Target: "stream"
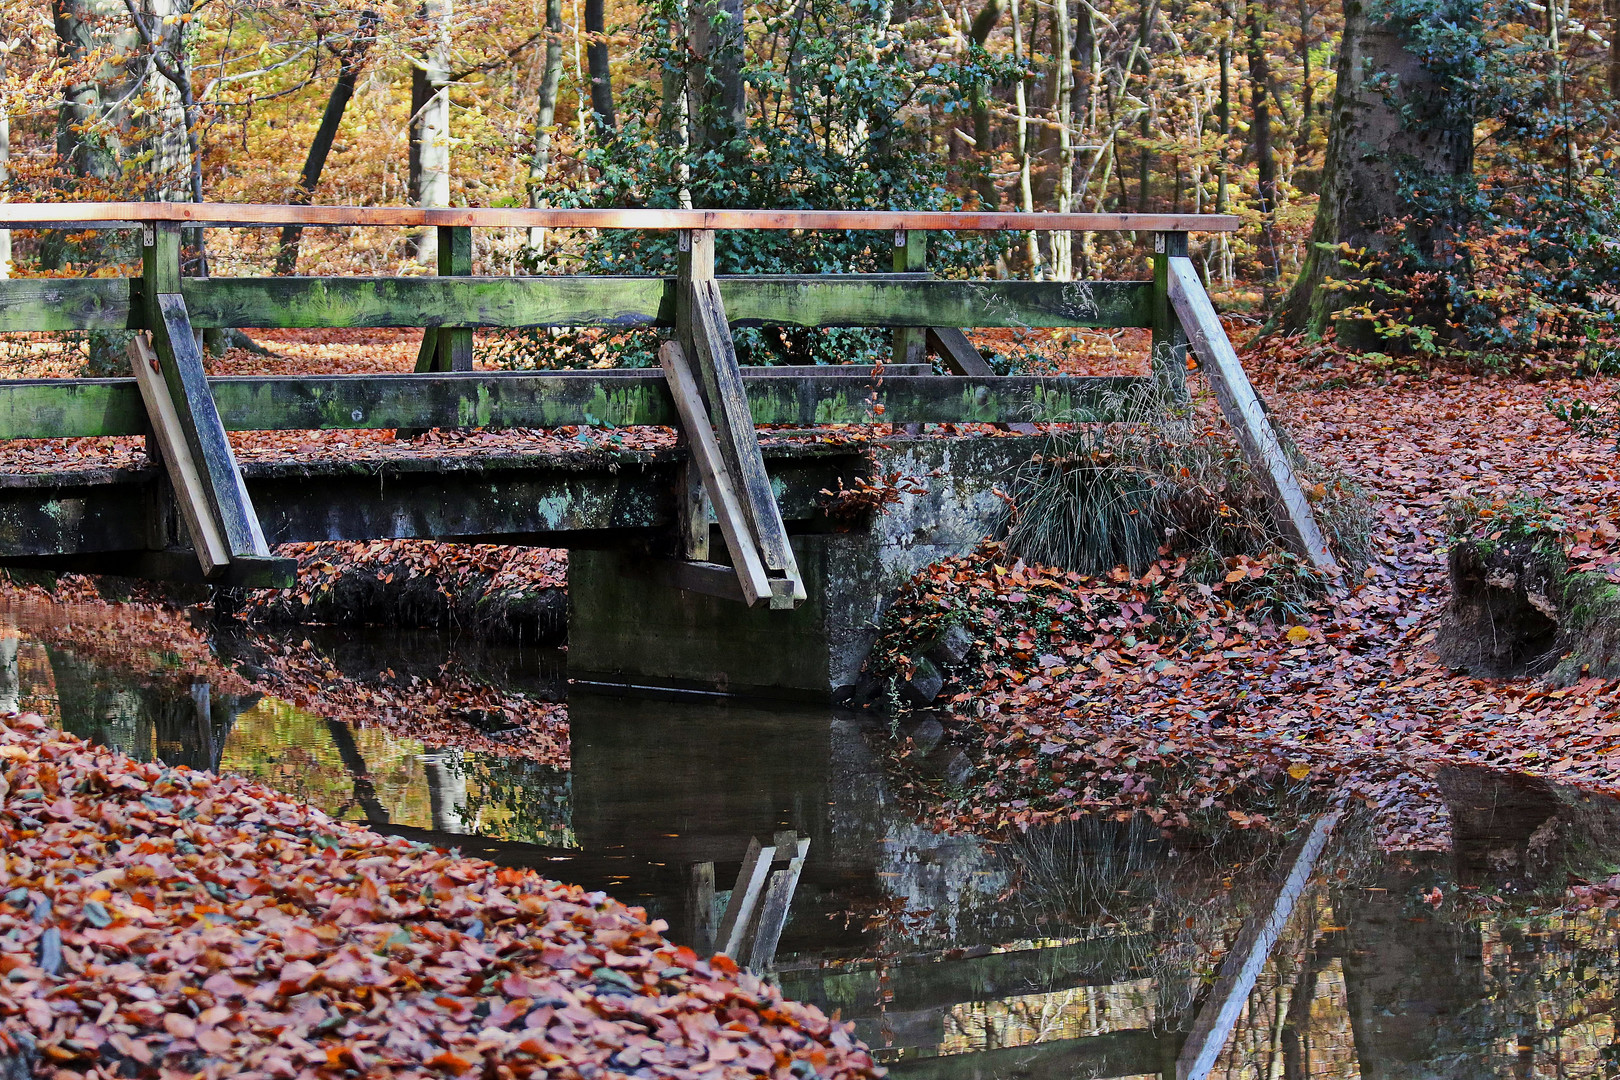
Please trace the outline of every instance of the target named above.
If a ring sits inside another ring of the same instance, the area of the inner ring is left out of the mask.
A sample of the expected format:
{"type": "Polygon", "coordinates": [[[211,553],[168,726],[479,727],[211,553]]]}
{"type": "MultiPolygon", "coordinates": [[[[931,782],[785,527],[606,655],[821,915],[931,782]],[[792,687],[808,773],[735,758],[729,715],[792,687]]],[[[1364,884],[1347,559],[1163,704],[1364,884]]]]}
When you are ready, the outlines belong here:
{"type": "MultiPolygon", "coordinates": [[[[335,679],[353,672],[433,671],[446,664],[516,700],[566,703],[571,742],[567,768],[483,749],[432,749],[376,726],[355,728],[260,694],[97,663],[95,648],[77,648],[71,618],[49,603],[0,612],[0,707],[37,709],[65,728],[139,758],[245,775],[308,801],[330,815],[601,890],[666,921],[670,938],[696,947],[725,932],[752,843],[769,845],[780,833],[807,843],[800,868],[785,835],[755,910],[767,911],[780,883],[785,919],[773,955],[763,959],[787,994],[848,1020],[896,1077],[1620,1077],[1620,915],[1563,906],[1570,880],[1603,880],[1620,865],[1620,808],[1610,799],[1482,771],[1454,770],[1444,778],[1456,843],[1451,851],[1380,854],[1351,808],[1342,816],[1304,819],[1293,839],[1231,829],[1218,837],[1167,837],[1145,820],[1086,818],[997,840],[939,833],[918,822],[883,767],[884,725],[861,714],[707,699],[635,699],[569,693],[562,656],[550,650],[486,647],[425,631],[296,629],[329,657],[335,679]]],[[[251,679],[258,660],[229,631],[213,638],[219,656],[251,679]]]]}

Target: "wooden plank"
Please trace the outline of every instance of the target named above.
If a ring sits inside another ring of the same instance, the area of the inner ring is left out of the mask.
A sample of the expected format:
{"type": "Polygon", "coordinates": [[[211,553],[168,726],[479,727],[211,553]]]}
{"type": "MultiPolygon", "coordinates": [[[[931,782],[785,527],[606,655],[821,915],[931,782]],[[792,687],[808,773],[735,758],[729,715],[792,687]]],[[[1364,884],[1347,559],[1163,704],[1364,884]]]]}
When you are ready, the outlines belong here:
{"type": "MultiPolygon", "coordinates": [[[[438,241],[437,250],[438,272],[441,276],[471,276],[473,269],[472,235],[470,227],[440,226],[436,229],[438,241]]],[[[443,328],[438,331],[438,371],[471,371],[473,367],[473,336],[471,328],[443,328]]]]}
{"type": "Polygon", "coordinates": [[[810,839],[789,832],[776,834],[775,843],[777,851],[790,853],[788,864],[784,869],[773,872],[760,909],[747,967],[757,973],[765,972],[773,966],[775,956],[810,846],[810,839]]]}
{"type": "Polygon", "coordinates": [[[1170,300],[1169,293],[1170,260],[1188,257],[1188,238],[1185,232],[1156,233],[1153,262],[1154,274],[1151,313],[1151,324],[1153,332],[1150,360],[1152,370],[1175,399],[1182,400],[1186,397],[1186,373],[1188,350],[1188,338],[1170,300]]]}
{"type": "Polygon", "coordinates": [[[945,366],[956,376],[993,377],[995,372],[960,329],[952,327],[930,327],[927,331],[927,340],[931,351],[939,355],[945,366]]]}
{"type": "Polygon", "coordinates": [[[1137,1077],[1160,1073],[1179,1036],[1175,1032],[1159,1033],[1149,1028],[1117,1029],[1103,1034],[938,1056],[907,1056],[887,1064],[888,1076],[901,1080],[1029,1080],[1033,1078],[1067,1077],[1095,1080],[1111,1077],[1137,1077]]]}
{"type": "Polygon", "coordinates": [[[1280,507],[1292,544],[1320,570],[1337,576],[1341,573],[1318,526],[1308,500],[1291,467],[1190,260],[1181,256],[1168,259],[1168,289],[1171,303],[1214,390],[1221,409],[1254,469],[1280,507]]]}
{"type": "Polygon", "coordinates": [[[74,330],[93,330],[110,331],[137,329],[145,324],[135,298],[139,281],[129,278],[12,278],[0,281],[0,332],[58,332],[74,330]]]}
{"type": "Polygon", "coordinates": [[[1318,816],[1292,856],[1287,874],[1267,902],[1250,916],[1232,949],[1227,953],[1215,984],[1197,1016],[1176,1061],[1176,1080],[1207,1080],[1236,1023],[1249,1002],[1249,994],[1308,882],[1311,874],[1342,812],[1335,810],[1318,816]]]}
{"type": "Polygon", "coordinates": [[[673,279],[655,277],[520,277],[456,277],[225,278],[189,279],[182,285],[196,325],[203,327],[442,327],[481,326],[517,328],[551,326],[671,326],[674,322],[673,279]]]}
{"type": "Polygon", "coordinates": [[[755,546],[765,567],[792,584],[791,594],[784,596],[771,592],[772,608],[805,600],[805,590],[760,453],[755,421],[739,369],[723,303],[713,275],[713,232],[699,231],[683,234],[677,295],[677,318],[683,346],[690,346],[699,371],[724,466],[741,505],[755,546]]]}
{"type": "Polygon", "coordinates": [[[733,484],[734,474],[727,469],[726,461],[713,429],[694,374],[679,342],[667,341],[660,349],[660,361],[685,432],[692,463],[696,465],[735,567],[732,575],[737,580],[744,603],[750,606],[771,596],[770,584],[751,532],[743,503],[733,484]]]}
{"type": "Polygon", "coordinates": [[[202,360],[181,294],[160,291],[178,280],[178,236],[176,230],[157,228],[152,242],[143,246],[144,273],[143,288],[148,319],[152,324],[152,342],[175,408],[178,423],[193,457],[208,505],[223,534],[231,556],[268,557],[268,550],[207,382],[202,360]]]}
{"type": "Polygon", "coordinates": [[[752,923],[754,911],[775,855],[775,846],[762,846],[756,838],[751,838],[716,935],[717,950],[736,960],[740,954],[746,933],[752,923]]]}
{"type": "Polygon", "coordinates": [[[230,563],[230,548],[222,529],[217,522],[205,487],[155,352],[143,335],[137,334],[130,342],[128,352],[153,433],[199,565],[205,577],[216,573],[230,563]]]}
{"type": "MultiPolygon", "coordinates": [[[[923,272],[926,267],[926,250],[927,232],[910,230],[895,232],[894,238],[893,269],[898,272],[923,272]]],[[[899,327],[894,330],[892,354],[892,363],[897,364],[909,364],[926,362],[926,328],[899,327]]]]}
{"type": "Polygon", "coordinates": [[[836,278],[786,276],[775,278],[718,278],[728,318],[735,325],[1067,328],[1148,326],[1150,317],[1150,282],[1089,282],[942,280],[904,281],[843,281],[836,278]]]}
{"type": "MultiPolygon", "coordinates": [[[[609,427],[677,424],[680,419],[661,372],[638,371],[605,378],[596,373],[474,373],[319,376],[232,376],[207,379],[225,430],[292,430],[609,427]]],[[[870,403],[883,404],[885,421],[940,423],[1099,421],[1119,418],[1115,406],[1136,379],[1128,377],[1033,377],[945,378],[933,376],[885,376],[873,392],[866,380],[829,374],[787,379],[744,374],[743,381],[754,422],[799,427],[870,422],[870,403]]],[[[142,435],[146,430],[145,413],[133,379],[0,381],[0,440],[142,435]]]]}
{"type": "MultiPolygon", "coordinates": [[[[659,277],[273,278],[190,278],[182,284],[194,325],[201,327],[425,327],[673,326],[677,317],[673,280],[659,277]]],[[[734,325],[1075,328],[1152,326],[1151,282],[967,281],[788,275],[779,277],[717,277],[727,317],[734,325]]],[[[9,286],[0,281],[0,298],[9,286]]]]}
{"type": "Polygon", "coordinates": [[[688,917],[686,944],[701,957],[711,956],[714,950],[715,928],[713,913],[713,904],[715,892],[715,870],[713,862],[701,862],[688,866],[688,884],[686,898],[688,917]]]}
{"type": "Polygon", "coordinates": [[[205,584],[246,588],[291,588],[296,582],[297,559],[293,558],[239,558],[210,574],[204,574],[193,551],[182,549],[126,550],[19,556],[0,556],[0,565],[59,572],[117,576],[185,584],[205,584]]]}
{"type": "Polygon", "coordinates": [[[639,565],[637,571],[648,580],[668,587],[747,605],[752,603],[743,590],[739,576],[733,567],[722,564],[696,560],[652,558],[639,565]]]}
{"type": "Polygon", "coordinates": [[[668,230],[709,229],[828,230],[1103,231],[1237,231],[1241,219],[1231,215],[872,211],[453,208],[144,202],[107,202],[99,203],[8,203],[0,206],[0,226],[22,228],[58,225],[78,228],[127,227],[132,223],[179,222],[208,227],[359,225],[420,227],[439,226],[668,230]]]}

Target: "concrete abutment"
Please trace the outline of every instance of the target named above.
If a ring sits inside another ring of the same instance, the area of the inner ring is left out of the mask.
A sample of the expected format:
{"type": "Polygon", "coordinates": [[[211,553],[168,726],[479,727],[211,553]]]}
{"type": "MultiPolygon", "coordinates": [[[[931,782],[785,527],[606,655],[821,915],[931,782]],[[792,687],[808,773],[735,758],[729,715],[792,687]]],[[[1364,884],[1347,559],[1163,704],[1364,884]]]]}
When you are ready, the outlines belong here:
{"type": "MultiPolygon", "coordinates": [[[[852,691],[876,636],[878,620],[897,589],[925,565],[967,552],[1001,527],[1007,507],[999,492],[1040,447],[1039,437],[1004,437],[896,439],[872,449],[871,476],[916,478],[924,486],[842,532],[803,533],[793,538],[794,551],[809,594],[806,602],[794,611],[775,611],[679,590],[638,573],[635,554],[624,550],[576,550],[569,553],[569,673],[576,681],[608,687],[660,687],[817,701],[839,701],[852,691]]],[[[717,535],[713,550],[724,551],[717,535]]]]}

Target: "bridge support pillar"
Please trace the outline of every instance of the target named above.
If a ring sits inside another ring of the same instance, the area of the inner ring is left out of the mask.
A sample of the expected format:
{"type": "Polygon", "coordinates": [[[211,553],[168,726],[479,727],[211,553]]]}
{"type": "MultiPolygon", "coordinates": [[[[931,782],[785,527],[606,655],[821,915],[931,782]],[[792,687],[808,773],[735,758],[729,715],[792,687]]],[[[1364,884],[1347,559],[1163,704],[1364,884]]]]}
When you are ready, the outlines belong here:
{"type": "Polygon", "coordinates": [[[792,549],[806,587],[807,601],[791,611],[752,607],[666,585],[647,572],[648,557],[628,550],[575,550],[569,556],[569,673],[578,683],[605,688],[670,688],[815,701],[837,701],[853,690],[886,603],[916,571],[933,562],[967,552],[1000,526],[1005,504],[995,491],[1038,447],[1041,439],[1005,438],[897,440],[873,452],[873,475],[916,477],[926,490],[903,495],[888,511],[847,531],[803,534],[792,537],[792,549]]]}

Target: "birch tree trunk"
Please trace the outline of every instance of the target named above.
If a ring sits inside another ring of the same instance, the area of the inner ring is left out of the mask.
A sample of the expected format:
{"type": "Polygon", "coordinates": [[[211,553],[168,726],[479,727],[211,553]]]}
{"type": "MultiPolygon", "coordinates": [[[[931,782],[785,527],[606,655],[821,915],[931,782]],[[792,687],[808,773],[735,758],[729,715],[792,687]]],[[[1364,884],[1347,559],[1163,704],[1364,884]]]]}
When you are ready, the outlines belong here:
{"type": "MultiPolygon", "coordinates": [[[[1028,74],[1026,69],[1015,85],[1015,102],[1017,122],[1017,150],[1020,162],[1019,184],[1020,188],[1020,209],[1024,212],[1034,212],[1028,104],[1028,74]]],[[[1013,35],[1014,63],[1020,67],[1024,65],[1022,30],[1019,9],[1019,0],[1009,0],[1013,35]]],[[[1037,279],[1041,277],[1041,259],[1036,234],[1032,231],[1025,234],[1029,277],[1037,279]]]]}
{"type": "MultiPolygon", "coordinates": [[[[191,202],[191,158],[186,110],[179,87],[166,76],[150,80],[150,89],[156,101],[154,112],[156,127],[153,137],[153,195],[158,201],[191,202]]],[[[152,21],[157,23],[154,48],[174,56],[183,51],[183,24],[172,18],[181,13],[175,0],[151,0],[152,21]]]]}
{"type": "MultiPolygon", "coordinates": [[[[450,59],[453,0],[425,0],[421,10],[430,27],[432,41],[413,76],[413,99],[417,150],[414,201],[420,207],[441,207],[450,205],[450,59]]],[[[434,263],[437,257],[437,230],[423,229],[416,249],[420,261],[434,263]]]]}
{"type": "MultiPolygon", "coordinates": [[[[1057,130],[1058,168],[1056,190],[1057,213],[1068,213],[1073,205],[1074,160],[1072,134],[1073,46],[1069,8],[1069,0],[1055,0],[1052,7],[1053,81],[1052,113],[1057,130]]],[[[1067,281],[1073,279],[1072,235],[1068,230],[1050,233],[1053,279],[1067,281]]]]}

